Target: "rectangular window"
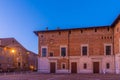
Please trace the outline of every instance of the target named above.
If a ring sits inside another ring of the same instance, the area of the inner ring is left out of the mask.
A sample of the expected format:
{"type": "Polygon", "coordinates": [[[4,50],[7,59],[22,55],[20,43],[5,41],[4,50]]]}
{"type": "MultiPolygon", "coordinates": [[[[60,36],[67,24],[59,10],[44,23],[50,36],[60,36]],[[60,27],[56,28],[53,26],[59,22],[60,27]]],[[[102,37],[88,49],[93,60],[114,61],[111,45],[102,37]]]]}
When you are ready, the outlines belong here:
{"type": "Polygon", "coordinates": [[[111,46],[106,46],[106,55],[111,55],[111,46]]]}
{"type": "Polygon", "coordinates": [[[88,64],[84,63],[84,67],[82,68],[87,69],[87,65],[88,64]]]}
{"type": "Polygon", "coordinates": [[[106,69],[109,69],[110,68],[110,64],[108,62],[106,65],[106,69]]]}
{"type": "Polygon", "coordinates": [[[85,56],[87,55],[87,46],[82,46],[82,55],[85,56]]]}
{"type": "Polygon", "coordinates": [[[54,56],[52,51],[51,53],[50,51],[50,57],[53,57],[54,56]]]}
{"type": "Polygon", "coordinates": [[[61,56],[64,56],[62,57],[66,56],[66,47],[61,47],[61,56]]]}
{"type": "Polygon", "coordinates": [[[47,55],[47,48],[42,48],[42,57],[46,57],[47,55]]]}
{"type": "Polygon", "coordinates": [[[64,62],[62,65],[62,69],[66,69],[66,66],[64,62]]]}

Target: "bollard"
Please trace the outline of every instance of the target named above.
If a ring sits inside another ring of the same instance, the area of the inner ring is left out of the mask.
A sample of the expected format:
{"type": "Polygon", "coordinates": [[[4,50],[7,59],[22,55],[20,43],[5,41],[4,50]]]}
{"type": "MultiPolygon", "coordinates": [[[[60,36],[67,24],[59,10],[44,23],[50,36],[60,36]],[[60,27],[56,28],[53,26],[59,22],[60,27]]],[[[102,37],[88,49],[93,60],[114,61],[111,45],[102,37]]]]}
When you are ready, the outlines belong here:
{"type": "Polygon", "coordinates": [[[15,71],[13,74],[15,75],[15,71]]]}
{"type": "Polygon", "coordinates": [[[3,74],[6,76],[6,73],[3,74]]]}

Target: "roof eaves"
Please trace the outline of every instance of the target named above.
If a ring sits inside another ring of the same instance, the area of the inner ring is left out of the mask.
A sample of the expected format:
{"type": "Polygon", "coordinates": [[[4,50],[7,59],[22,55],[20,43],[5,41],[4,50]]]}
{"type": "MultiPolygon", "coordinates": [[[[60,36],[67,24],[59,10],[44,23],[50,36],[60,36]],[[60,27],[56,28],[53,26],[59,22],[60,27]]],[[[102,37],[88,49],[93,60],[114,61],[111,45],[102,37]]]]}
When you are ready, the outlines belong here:
{"type": "Polygon", "coordinates": [[[117,24],[120,19],[120,14],[119,14],[116,19],[115,19],[111,25],[111,27],[113,27],[117,24]]]}
{"type": "Polygon", "coordinates": [[[41,32],[50,32],[63,31],[75,30],[82,29],[86,29],[99,28],[110,27],[112,26],[108,25],[106,26],[100,26],[88,27],[75,28],[62,29],[54,30],[44,30],[38,31],[34,31],[34,32],[38,37],[38,33],[41,32]]]}

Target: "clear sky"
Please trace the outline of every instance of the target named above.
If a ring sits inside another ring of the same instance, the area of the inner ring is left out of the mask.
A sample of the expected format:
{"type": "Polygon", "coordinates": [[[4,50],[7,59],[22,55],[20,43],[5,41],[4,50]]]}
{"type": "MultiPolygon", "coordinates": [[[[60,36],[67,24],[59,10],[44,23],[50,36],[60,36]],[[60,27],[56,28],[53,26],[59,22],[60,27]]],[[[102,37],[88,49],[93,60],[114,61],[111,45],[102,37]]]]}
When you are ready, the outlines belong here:
{"type": "Polygon", "coordinates": [[[60,29],[67,28],[77,28],[81,27],[98,26],[110,25],[116,18],[120,13],[120,0],[0,0],[0,37],[2,38],[9,37],[13,37],[17,39],[23,46],[29,50],[30,50],[37,53],[38,49],[38,45],[37,36],[32,32],[38,30],[43,30],[47,27],[50,29],[55,29],[58,27],[62,28],[60,29]]]}

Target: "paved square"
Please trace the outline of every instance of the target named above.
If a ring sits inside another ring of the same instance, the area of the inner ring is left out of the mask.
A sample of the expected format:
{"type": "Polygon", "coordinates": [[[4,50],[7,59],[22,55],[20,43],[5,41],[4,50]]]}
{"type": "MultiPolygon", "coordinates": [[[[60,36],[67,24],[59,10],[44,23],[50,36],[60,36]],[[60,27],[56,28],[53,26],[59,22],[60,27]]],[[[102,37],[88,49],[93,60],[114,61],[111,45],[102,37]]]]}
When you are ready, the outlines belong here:
{"type": "Polygon", "coordinates": [[[5,74],[6,73],[2,74],[4,73],[0,74],[0,80],[120,80],[120,75],[112,74],[48,74],[34,73],[11,73],[7,74],[9,73],[5,74]]]}

